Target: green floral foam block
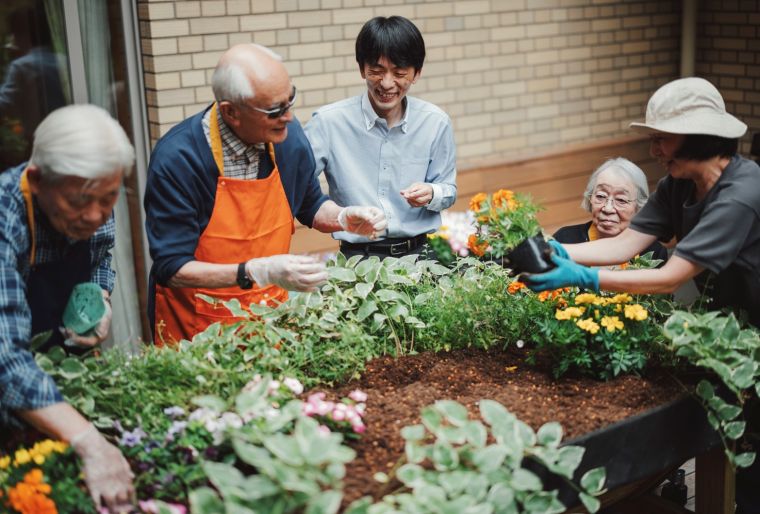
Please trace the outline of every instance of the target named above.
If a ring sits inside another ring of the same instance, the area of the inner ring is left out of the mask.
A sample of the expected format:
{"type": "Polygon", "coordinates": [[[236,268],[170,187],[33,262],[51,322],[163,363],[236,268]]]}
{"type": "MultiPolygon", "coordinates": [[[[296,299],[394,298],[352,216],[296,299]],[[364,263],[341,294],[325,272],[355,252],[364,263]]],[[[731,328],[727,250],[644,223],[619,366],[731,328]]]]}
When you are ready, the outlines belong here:
{"type": "Polygon", "coordinates": [[[80,335],[84,335],[95,327],[105,313],[105,302],[102,295],[102,289],[98,284],[90,282],[76,284],[63,313],[63,323],[66,328],[80,335]]]}

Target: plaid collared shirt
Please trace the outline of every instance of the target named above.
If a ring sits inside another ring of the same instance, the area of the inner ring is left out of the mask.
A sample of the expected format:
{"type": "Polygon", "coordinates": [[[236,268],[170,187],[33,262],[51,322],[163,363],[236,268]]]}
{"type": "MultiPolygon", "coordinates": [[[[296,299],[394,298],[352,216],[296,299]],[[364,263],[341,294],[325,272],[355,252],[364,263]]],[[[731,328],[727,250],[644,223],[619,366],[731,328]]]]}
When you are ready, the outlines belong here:
{"type": "MultiPolygon", "coordinates": [[[[29,348],[31,337],[31,312],[26,295],[26,283],[30,273],[29,255],[31,243],[24,200],[19,187],[20,176],[26,165],[0,173],[0,424],[19,424],[12,411],[38,409],[63,400],[53,380],[39,368],[29,348]]],[[[100,227],[90,240],[91,280],[110,292],[114,285],[115,274],[111,267],[111,253],[115,240],[115,225],[113,215],[104,226],[100,227]]],[[[36,263],[49,263],[61,259],[73,242],[52,229],[35,203],[36,263]]]]}
{"type": "MultiPolygon", "coordinates": [[[[267,146],[263,143],[248,145],[238,138],[222,119],[221,113],[217,108],[217,118],[222,144],[224,167],[224,176],[231,178],[243,179],[247,180],[256,179],[258,175],[260,158],[267,146]]],[[[209,146],[211,145],[210,132],[210,108],[204,115],[202,123],[205,136],[209,146]]]]}

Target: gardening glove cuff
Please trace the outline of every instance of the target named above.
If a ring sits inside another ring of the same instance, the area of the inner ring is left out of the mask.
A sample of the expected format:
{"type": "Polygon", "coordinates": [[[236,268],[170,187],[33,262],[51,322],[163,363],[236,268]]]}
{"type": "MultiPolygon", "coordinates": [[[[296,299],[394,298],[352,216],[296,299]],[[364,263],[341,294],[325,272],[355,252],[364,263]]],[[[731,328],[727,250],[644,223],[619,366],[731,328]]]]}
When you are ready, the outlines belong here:
{"type": "Polygon", "coordinates": [[[377,207],[367,206],[350,206],[342,209],[339,213],[337,219],[340,226],[345,231],[364,236],[370,239],[376,239],[386,230],[388,223],[383,211],[377,207]]]}
{"type": "Polygon", "coordinates": [[[259,288],[272,284],[276,285],[288,290],[303,291],[314,291],[320,286],[325,283],[328,277],[324,263],[320,262],[313,257],[297,255],[284,254],[252,259],[247,262],[245,266],[246,273],[250,279],[256,283],[259,288]]]}
{"type": "Polygon", "coordinates": [[[135,493],[132,483],[133,475],[126,460],[118,449],[107,441],[91,423],[88,428],[71,438],[70,445],[79,456],[82,463],[82,468],[86,484],[95,506],[99,509],[105,504],[110,512],[128,511],[130,506],[135,503],[135,493]]]}
{"type": "Polygon", "coordinates": [[[549,239],[548,243],[551,247],[554,253],[555,254],[565,259],[571,259],[567,251],[561,243],[554,239],[549,239]]]}
{"type": "Polygon", "coordinates": [[[569,259],[554,254],[551,256],[556,268],[546,273],[526,276],[524,281],[531,290],[536,291],[554,290],[563,287],[574,286],[598,292],[599,288],[599,270],[580,265],[569,259]]]}

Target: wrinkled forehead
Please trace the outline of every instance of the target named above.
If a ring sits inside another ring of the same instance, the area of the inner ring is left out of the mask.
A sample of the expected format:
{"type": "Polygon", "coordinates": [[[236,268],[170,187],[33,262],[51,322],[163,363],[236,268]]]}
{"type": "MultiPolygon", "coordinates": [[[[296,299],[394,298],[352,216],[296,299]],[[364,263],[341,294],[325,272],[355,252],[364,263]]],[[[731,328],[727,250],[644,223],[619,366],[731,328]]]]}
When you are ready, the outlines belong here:
{"type": "Polygon", "coordinates": [[[621,192],[632,193],[636,190],[636,186],[624,171],[615,166],[611,166],[600,173],[597,178],[594,187],[595,190],[602,190],[608,192],[621,192]]]}

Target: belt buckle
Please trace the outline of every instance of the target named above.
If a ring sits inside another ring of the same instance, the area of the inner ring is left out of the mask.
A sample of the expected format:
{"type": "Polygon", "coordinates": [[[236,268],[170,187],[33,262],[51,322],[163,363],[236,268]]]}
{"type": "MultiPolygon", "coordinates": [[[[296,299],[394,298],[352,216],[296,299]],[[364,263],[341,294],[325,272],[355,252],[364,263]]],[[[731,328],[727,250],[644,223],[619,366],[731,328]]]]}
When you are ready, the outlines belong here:
{"type": "Polygon", "coordinates": [[[389,256],[396,256],[403,255],[407,253],[409,249],[409,241],[404,241],[406,242],[392,244],[389,248],[389,256]]]}

